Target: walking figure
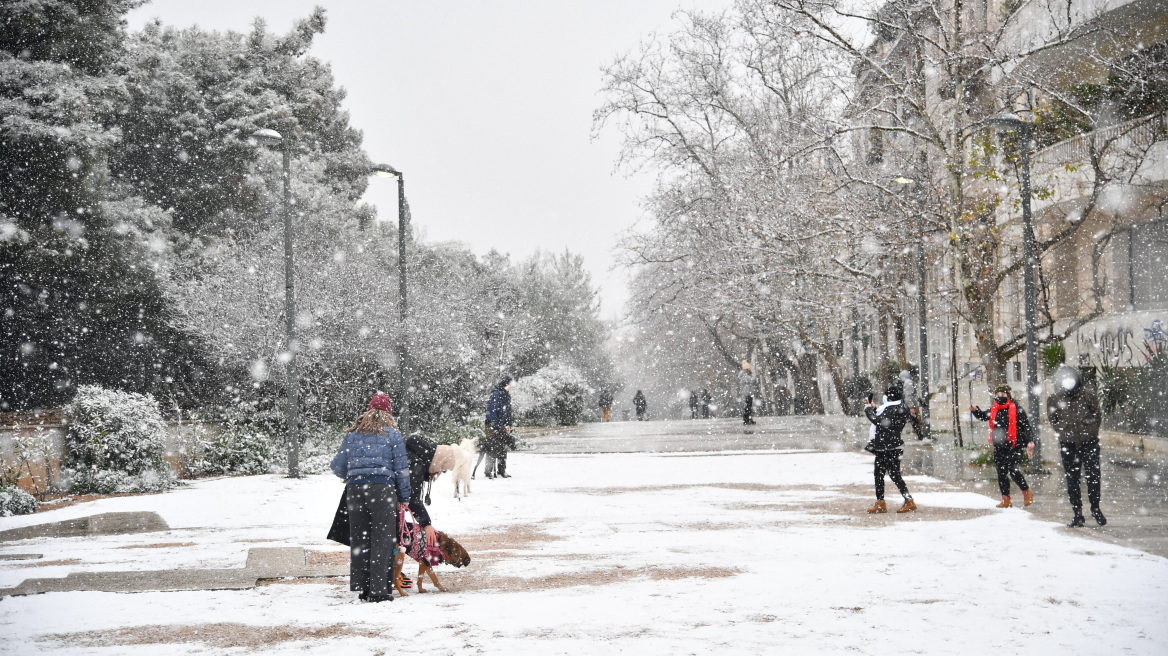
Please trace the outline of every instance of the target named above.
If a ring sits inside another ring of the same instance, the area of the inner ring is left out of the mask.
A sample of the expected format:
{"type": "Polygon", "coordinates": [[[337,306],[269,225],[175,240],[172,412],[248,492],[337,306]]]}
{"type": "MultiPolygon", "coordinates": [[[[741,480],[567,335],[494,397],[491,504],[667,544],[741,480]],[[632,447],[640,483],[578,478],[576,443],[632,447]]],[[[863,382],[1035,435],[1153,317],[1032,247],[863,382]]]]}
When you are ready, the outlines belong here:
{"type": "Polygon", "coordinates": [[[606,388],[601,390],[599,396],[598,405],[603,414],[603,422],[610,422],[610,414],[613,401],[613,393],[608,389],[606,388]]]}
{"type": "Polygon", "coordinates": [[[1081,374],[1077,368],[1064,364],[1059,367],[1054,376],[1054,392],[1047,398],[1047,412],[1051,427],[1059,440],[1061,457],[1069,499],[1073,512],[1069,527],[1082,527],[1086,523],[1083,516],[1080,483],[1080,472],[1085,470],[1088,498],[1093,517],[1099,526],[1105,525],[1107,521],[1101,510],[1101,477],[1099,431],[1101,420],[1100,406],[1095,393],[1090,389],[1083,386],[1081,374]]]}
{"type": "Polygon", "coordinates": [[[1031,426],[1024,410],[1016,404],[1011,395],[1011,386],[1001,385],[995,388],[995,402],[989,411],[983,411],[977,406],[971,406],[971,413],[974,418],[989,422],[990,435],[989,440],[994,449],[994,457],[999,488],[1002,501],[995,507],[1008,508],[1012,506],[1010,481],[1011,477],[1023,493],[1024,507],[1033,503],[1033,495],[1021,471],[1021,454],[1024,446],[1028,455],[1032,457],[1034,448],[1031,426]]]}
{"type": "Polygon", "coordinates": [[[753,418],[754,398],[758,393],[758,383],[751,365],[747,360],[742,360],[742,369],[738,375],[738,386],[739,398],[743,405],[743,421],[744,425],[752,425],[756,423],[753,418]]]}
{"type": "Polygon", "coordinates": [[[917,439],[921,440],[925,439],[922,428],[921,418],[919,414],[919,405],[915,382],[914,383],[912,372],[906,369],[901,371],[898,378],[903,391],[903,398],[904,404],[909,412],[909,420],[912,425],[913,431],[917,439]]]}
{"type": "Polygon", "coordinates": [[[486,458],[485,476],[489,479],[511,477],[506,472],[507,452],[514,447],[514,438],[512,434],[512,413],[510,391],[512,387],[512,377],[504,375],[491,391],[486,410],[484,436],[480,444],[480,455],[472,472],[472,480],[479,464],[486,458]]]}
{"type": "Polygon", "coordinates": [[[647,401],[641,390],[637,390],[633,399],[633,402],[638,422],[646,419],[647,401]]]}

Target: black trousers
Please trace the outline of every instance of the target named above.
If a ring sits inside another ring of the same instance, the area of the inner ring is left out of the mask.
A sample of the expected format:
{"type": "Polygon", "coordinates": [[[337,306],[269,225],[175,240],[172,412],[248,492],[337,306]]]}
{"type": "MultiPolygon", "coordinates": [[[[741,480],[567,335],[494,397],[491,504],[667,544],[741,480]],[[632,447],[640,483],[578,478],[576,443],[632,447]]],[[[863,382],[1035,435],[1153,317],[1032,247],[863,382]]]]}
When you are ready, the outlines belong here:
{"type": "Polygon", "coordinates": [[[906,498],[910,496],[906,485],[901,474],[901,458],[902,454],[900,450],[882,451],[876,453],[874,466],[875,490],[877,500],[884,500],[884,479],[886,475],[893,481],[901,495],[906,498]]]}
{"type": "Polygon", "coordinates": [[[994,445],[994,457],[998,483],[1001,496],[1011,496],[1010,478],[1012,478],[1021,490],[1026,492],[1029,488],[1020,468],[1021,462],[1021,449],[1013,449],[1007,445],[1003,446],[994,445]]]}
{"type": "Polygon", "coordinates": [[[745,399],[744,405],[743,418],[744,424],[750,424],[754,423],[753,416],[753,397],[748,395],[745,399]]]}
{"type": "Polygon", "coordinates": [[[909,419],[914,433],[918,438],[922,436],[922,425],[918,407],[910,408],[909,419]],[[912,412],[912,410],[917,410],[917,412],[912,412]]]}
{"type": "Polygon", "coordinates": [[[1080,484],[1080,476],[1084,469],[1090,506],[1093,510],[1099,508],[1101,497],[1100,445],[1098,439],[1078,444],[1060,442],[1060,451],[1069,499],[1075,515],[1082,515],[1082,502],[1080,484]]]}
{"type": "Polygon", "coordinates": [[[397,541],[398,521],[398,507],[396,490],[392,484],[351,484],[347,486],[347,504],[349,523],[351,556],[350,567],[350,591],[363,591],[370,596],[389,596],[389,578],[393,559],[392,552],[397,541]]]}

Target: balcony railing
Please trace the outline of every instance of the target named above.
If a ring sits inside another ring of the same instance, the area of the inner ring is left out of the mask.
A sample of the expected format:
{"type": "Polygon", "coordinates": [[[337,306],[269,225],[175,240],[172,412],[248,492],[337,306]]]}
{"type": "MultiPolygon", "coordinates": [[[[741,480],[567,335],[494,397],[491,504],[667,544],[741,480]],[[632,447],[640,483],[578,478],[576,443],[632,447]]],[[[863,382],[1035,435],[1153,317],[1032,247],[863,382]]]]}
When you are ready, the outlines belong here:
{"type": "Polygon", "coordinates": [[[1086,165],[1090,163],[1092,149],[1106,157],[1120,156],[1132,153],[1132,149],[1146,149],[1156,142],[1168,138],[1168,114],[1162,113],[1135,119],[1097,130],[1056,143],[1035,153],[1034,158],[1035,174],[1049,172],[1053,167],[1064,168],[1068,165],[1078,167],[1086,165]]]}

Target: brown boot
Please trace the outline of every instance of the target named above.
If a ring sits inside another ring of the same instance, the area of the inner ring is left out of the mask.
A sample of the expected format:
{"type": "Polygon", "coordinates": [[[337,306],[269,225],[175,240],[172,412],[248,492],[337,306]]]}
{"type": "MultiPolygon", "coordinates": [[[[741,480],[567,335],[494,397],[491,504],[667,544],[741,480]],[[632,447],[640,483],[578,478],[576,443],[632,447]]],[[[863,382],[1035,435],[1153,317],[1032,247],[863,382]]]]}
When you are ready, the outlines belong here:
{"type": "Polygon", "coordinates": [[[1034,496],[1032,490],[1027,490],[1023,491],[1024,499],[1024,507],[1033,504],[1034,496]]]}
{"type": "Polygon", "coordinates": [[[905,513],[916,510],[917,506],[912,498],[906,498],[904,503],[902,507],[896,513],[905,513]]]}
{"type": "Polygon", "coordinates": [[[885,500],[877,500],[874,506],[868,509],[867,512],[871,514],[880,513],[887,513],[887,506],[885,500]]]}
{"type": "Polygon", "coordinates": [[[1011,498],[1010,496],[1003,496],[1001,502],[995,507],[1000,508],[1008,508],[1012,507],[1011,498]]]}

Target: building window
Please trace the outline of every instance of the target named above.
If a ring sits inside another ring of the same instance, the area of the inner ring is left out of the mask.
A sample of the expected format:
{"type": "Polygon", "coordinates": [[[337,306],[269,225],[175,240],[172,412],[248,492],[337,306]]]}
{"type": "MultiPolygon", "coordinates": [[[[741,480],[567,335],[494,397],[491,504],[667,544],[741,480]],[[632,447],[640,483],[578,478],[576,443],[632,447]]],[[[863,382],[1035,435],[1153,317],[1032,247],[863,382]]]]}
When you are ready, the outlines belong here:
{"type": "Polygon", "coordinates": [[[1137,226],[1131,229],[1129,247],[1130,277],[1130,296],[1131,304],[1135,310],[1168,309],[1168,240],[1168,220],[1137,226]]]}

